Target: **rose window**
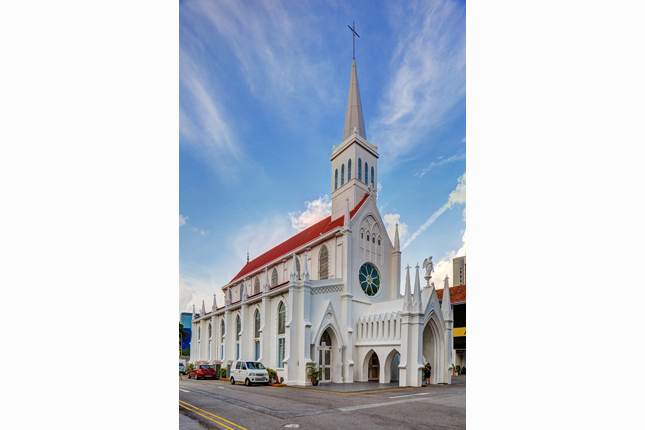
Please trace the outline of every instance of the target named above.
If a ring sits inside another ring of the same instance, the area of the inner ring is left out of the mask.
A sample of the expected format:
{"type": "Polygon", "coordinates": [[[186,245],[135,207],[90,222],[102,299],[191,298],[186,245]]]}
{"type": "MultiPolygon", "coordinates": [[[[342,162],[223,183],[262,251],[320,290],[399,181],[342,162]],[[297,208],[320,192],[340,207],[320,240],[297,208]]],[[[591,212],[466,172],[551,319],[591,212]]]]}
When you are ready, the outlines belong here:
{"type": "Polygon", "coordinates": [[[359,271],[359,280],[362,290],[369,296],[373,296],[377,294],[380,288],[380,280],[379,275],[376,269],[373,265],[369,263],[364,263],[361,267],[359,271]]]}

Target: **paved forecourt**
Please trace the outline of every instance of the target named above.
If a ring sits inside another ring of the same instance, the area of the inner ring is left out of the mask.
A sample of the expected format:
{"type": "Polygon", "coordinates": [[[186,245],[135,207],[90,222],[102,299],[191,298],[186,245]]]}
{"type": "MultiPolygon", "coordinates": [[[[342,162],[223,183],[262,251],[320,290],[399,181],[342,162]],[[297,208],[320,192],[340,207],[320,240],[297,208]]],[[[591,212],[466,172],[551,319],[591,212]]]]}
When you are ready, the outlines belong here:
{"type": "Polygon", "coordinates": [[[326,384],[315,387],[283,387],[230,385],[229,381],[209,380],[184,380],[179,383],[179,411],[209,428],[221,428],[239,430],[283,428],[287,425],[304,429],[344,429],[373,428],[378,429],[443,428],[466,428],[466,393],[465,376],[453,378],[453,385],[438,385],[420,388],[401,388],[393,384],[360,383],[348,384],[326,384]]]}

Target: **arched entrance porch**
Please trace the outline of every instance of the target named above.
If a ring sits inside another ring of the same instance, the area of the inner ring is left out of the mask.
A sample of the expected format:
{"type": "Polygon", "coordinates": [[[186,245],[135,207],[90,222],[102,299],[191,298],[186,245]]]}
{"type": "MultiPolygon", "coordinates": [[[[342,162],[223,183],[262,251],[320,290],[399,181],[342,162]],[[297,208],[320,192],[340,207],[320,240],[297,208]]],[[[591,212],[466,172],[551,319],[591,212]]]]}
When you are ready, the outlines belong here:
{"type": "MultiPolygon", "coordinates": [[[[431,371],[430,384],[436,384],[444,382],[443,374],[445,371],[442,358],[444,353],[444,340],[443,331],[440,324],[437,320],[436,314],[432,314],[426,321],[424,326],[422,340],[423,338],[422,354],[425,362],[430,363],[431,371]]],[[[422,381],[426,381],[423,378],[423,372],[421,372],[422,381]]]]}
{"type": "Polygon", "coordinates": [[[341,359],[340,352],[342,348],[335,332],[330,325],[322,333],[316,345],[315,360],[319,368],[322,372],[320,381],[321,383],[332,382],[342,382],[341,371],[341,359]]]}

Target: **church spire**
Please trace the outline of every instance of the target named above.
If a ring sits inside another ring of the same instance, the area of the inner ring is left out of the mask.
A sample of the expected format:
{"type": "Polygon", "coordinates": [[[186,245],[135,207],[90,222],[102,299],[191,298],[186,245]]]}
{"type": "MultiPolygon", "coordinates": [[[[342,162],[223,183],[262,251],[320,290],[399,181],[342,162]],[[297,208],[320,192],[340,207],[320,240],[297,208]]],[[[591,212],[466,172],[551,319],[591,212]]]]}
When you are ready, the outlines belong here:
{"type": "Polygon", "coordinates": [[[354,131],[354,128],[356,128],[358,135],[366,140],[362,109],[359,90],[358,80],[356,70],[355,59],[353,59],[348,100],[347,107],[346,116],[343,139],[344,142],[354,131]]]}
{"type": "Polygon", "coordinates": [[[410,268],[409,263],[406,268],[406,278],[404,294],[403,308],[403,312],[409,312],[412,302],[411,290],[410,281],[410,275],[409,270],[410,268]]]}

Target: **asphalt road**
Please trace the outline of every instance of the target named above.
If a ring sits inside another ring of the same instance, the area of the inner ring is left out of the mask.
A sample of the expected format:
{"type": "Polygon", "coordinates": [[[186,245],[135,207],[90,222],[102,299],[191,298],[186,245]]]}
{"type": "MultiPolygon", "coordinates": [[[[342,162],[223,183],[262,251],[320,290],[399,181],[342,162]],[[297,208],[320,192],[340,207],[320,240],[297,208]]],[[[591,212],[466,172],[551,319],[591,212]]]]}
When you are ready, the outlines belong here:
{"type": "MultiPolygon", "coordinates": [[[[179,382],[179,412],[201,424],[202,428],[238,430],[295,428],[306,429],[352,429],[466,429],[466,387],[465,382],[458,385],[397,389],[352,393],[331,393],[286,387],[230,385],[228,381],[210,380],[184,380],[179,382]]],[[[183,416],[182,421],[189,425],[183,416]]],[[[325,386],[319,386],[323,391],[325,386]]]]}

